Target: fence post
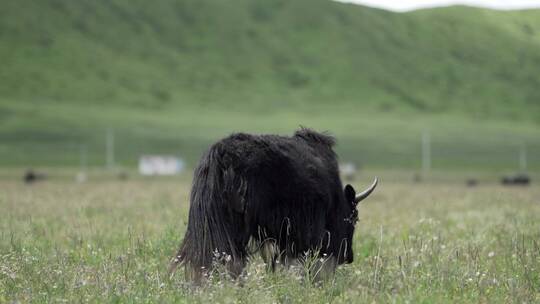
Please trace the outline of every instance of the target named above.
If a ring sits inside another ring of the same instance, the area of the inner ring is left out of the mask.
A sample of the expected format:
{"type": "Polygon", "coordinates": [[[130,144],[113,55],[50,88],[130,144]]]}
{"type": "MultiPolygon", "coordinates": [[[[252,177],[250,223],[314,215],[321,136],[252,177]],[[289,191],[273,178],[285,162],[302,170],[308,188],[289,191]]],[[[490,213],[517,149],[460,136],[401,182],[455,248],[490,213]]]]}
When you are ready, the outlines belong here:
{"type": "Polygon", "coordinates": [[[527,153],[525,143],[522,143],[520,147],[519,158],[519,163],[520,171],[523,173],[527,172],[527,153]]]}
{"type": "Polygon", "coordinates": [[[112,129],[108,129],[107,131],[106,138],[106,165],[109,170],[113,169],[115,160],[115,151],[114,133],[112,129]]]}
{"type": "Polygon", "coordinates": [[[430,171],[431,169],[431,144],[430,135],[429,131],[425,130],[422,134],[422,170],[425,178],[430,171]]]}
{"type": "Polygon", "coordinates": [[[76,176],[76,181],[80,183],[86,182],[87,178],[87,149],[86,145],[82,144],[80,146],[79,164],[80,168],[79,171],[76,176]]]}
{"type": "Polygon", "coordinates": [[[80,170],[81,172],[85,172],[87,167],[87,149],[86,145],[82,144],[80,146],[80,170]]]}

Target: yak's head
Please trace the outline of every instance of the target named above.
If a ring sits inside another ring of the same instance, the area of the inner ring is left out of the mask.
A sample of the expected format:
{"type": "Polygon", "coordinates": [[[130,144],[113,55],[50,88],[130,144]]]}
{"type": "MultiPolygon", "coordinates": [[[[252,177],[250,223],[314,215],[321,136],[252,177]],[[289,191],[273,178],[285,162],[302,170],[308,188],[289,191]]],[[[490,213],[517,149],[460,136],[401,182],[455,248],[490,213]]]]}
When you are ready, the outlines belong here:
{"type": "Polygon", "coordinates": [[[346,200],[347,208],[344,209],[349,213],[344,219],[345,229],[345,239],[344,243],[340,247],[340,256],[337,263],[353,263],[353,258],[352,241],[354,233],[356,223],[358,220],[358,212],[357,207],[359,203],[370,195],[373,191],[377,185],[378,179],[376,178],[370,187],[358,194],[350,184],[346,185],[344,189],[344,195],[346,200]]]}

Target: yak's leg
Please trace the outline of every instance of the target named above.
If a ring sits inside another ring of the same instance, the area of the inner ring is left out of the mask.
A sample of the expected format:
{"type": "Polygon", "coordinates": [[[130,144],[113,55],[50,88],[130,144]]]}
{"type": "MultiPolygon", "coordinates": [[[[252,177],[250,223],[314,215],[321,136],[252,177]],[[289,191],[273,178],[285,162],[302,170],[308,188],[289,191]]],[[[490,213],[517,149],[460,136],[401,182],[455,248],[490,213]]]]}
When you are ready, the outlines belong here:
{"type": "MultiPolygon", "coordinates": [[[[217,275],[227,274],[233,279],[239,278],[243,271],[246,264],[246,257],[241,254],[230,254],[224,251],[222,251],[220,255],[217,249],[212,253],[213,258],[203,259],[209,262],[202,264],[205,266],[196,266],[192,264],[185,264],[185,274],[186,280],[194,283],[194,285],[199,286],[205,282],[207,278],[217,275]]],[[[177,265],[173,263],[171,267],[172,272],[177,265]]],[[[205,255],[209,257],[209,254],[205,255]]]]}
{"type": "Polygon", "coordinates": [[[313,273],[313,278],[314,282],[317,282],[329,279],[333,277],[335,273],[335,270],[337,266],[337,259],[333,256],[328,257],[322,257],[318,259],[313,267],[314,272],[313,273]]]}
{"type": "Polygon", "coordinates": [[[294,257],[287,257],[287,256],[282,259],[282,263],[286,268],[297,267],[303,267],[303,263],[301,260],[301,259],[294,257]]]}
{"type": "Polygon", "coordinates": [[[331,279],[334,275],[337,264],[337,259],[332,256],[322,255],[322,256],[317,253],[310,252],[298,258],[289,259],[288,263],[288,267],[293,267],[299,270],[306,281],[316,283],[326,280],[331,279]]]}
{"type": "Polygon", "coordinates": [[[206,275],[208,270],[202,269],[196,269],[193,267],[186,266],[185,269],[185,275],[186,281],[191,282],[196,286],[200,286],[202,284],[203,280],[203,279],[206,275]]]}
{"type": "Polygon", "coordinates": [[[205,282],[206,279],[214,275],[224,271],[233,279],[238,279],[241,275],[244,269],[246,263],[244,258],[238,257],[234,258],[229,255],[230,258],[216,261],[210,266],[208,268],[204,267],[197,268],[193,267],[186,267],[185,270],[186,280],[192,282],[198,286],[205,282]]]}
{"type": "Polygon", "coordinates": [[[226,268],[229,274],[233,279],[237,279],[242,273],[246,263],[244,258],[238,257],[234,258],[226,264],[226,268]]]}
{"type": "Polygon", "coordinates": [[[270,271],[274,272],[275,271],[276,263],[278,256],[278,249],[276,244],[272,241],[265,241],[261,247],[260,252],[261,256],[267,267],[267,270],[270,271]]]}

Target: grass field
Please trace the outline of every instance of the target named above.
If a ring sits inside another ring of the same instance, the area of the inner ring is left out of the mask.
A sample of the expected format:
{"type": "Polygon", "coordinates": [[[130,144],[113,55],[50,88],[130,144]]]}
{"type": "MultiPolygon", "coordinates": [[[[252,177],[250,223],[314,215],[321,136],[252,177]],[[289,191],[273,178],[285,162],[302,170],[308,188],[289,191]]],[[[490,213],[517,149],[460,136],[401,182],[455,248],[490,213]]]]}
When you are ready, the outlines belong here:
{"type": "MultiPolygon", "coordinates": [[[[169,280],[166,272],[169,260],[182,238],[186,226],[190,177],[187,173],[181,178],[170,180],[131,179],[126,181],[108,180],[92,180],[82,185],[66,180],[53,180],[27,187],[16,181],[0,180],[0,190],[0,302],[111,302],[286,303],[363,303],[382,302],[415,303],[530,303],[540,302],[540,188],[536,185],[526,188],[504,188],[494,183],[481,183],[479,187],[467,188],[458,182],[414,183],[382,176],[382,182],[374,195],[362,205],[354,243],[355,263],[339,268],[334,279],[327,281],[320,286],[310,284],[293,270],[267,274],[258,256],[251,262],[241,283],[215,277],[206,287],[196,290],[188,288],[180,272],[169,280]]],[[[368,183],[367,175],[354,184],[360,187],[368,183]]]]}
{"type": "Polygon", "coordinates": [[[0,303],[37,302],[85,302],[314,303],[387,302],[410,303],[540,303],[540,187],[504,188],[495,183],[504,174],[528,171],[536,182],[540,177],[540,21],[540,9],[504,12],[460,6],[401,14],[326,0],[219,1],[203,0],[117,0],[111,1],[21,0],[0,2],[0,57],[4,59],[0,74],[0,303]],[[355,263],[339,268],[334,278],[317,285],[294,269],[266,273],[260,258],[254,258],[239,282],[218,275],[202,288],[191,289],[180,273],[170,278],[165,271],[185,232],[188,211],[189,173],[175,179],[141,179],[133,173],[140,155],[180,155],[191,168],[211,143],[234,132],[267,133],[291,135],[300,125],[335,134],[340,162],[355,162],[365,176],[355,185],[360,188],[376,173],[382,180],[376,194],[360,207],[361,218],[355,237],[355,263]],[[433,173],[421,183],[411,182],[421,168],[422,134],[430,134],[433,173]],[[106,134],[115,134],[115,166],[104,175],[106,134]],[[26,187],[19,179],[29,167],[49,175],[45,182],[26,187]],[[90,181],[80,184],[73,182],[74,170],[90,170],[90,181]],[[465,188],[464,178],[479,178],[480,187],[465,188]],[[117,180],[120,172],[129,174],[128,180],[117,180]]]}

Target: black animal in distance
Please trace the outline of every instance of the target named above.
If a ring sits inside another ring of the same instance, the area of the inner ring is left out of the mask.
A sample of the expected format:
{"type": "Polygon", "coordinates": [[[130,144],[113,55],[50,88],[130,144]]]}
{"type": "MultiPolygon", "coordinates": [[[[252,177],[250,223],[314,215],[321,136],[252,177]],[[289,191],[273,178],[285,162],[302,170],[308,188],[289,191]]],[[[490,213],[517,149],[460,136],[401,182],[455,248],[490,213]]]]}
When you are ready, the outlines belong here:
{"type": "Polygon", "coordinates": [[[171,265],[171,272],[180,264],[185,265],[186,277],[197,282],[215,266],[216,259],[223,263],[233,277],[241,274],[248,257],[259,249],[265,261],[273,267],[277,261],[288,265],[307,252],[315,252],[333,272],[338,264],[353,262],[352,239],[358,215],[357,204],[370,195],[377,185],[377,178],[368,189],[357,195],[351,184],[343,187],[340,179],[336,153],[332,150],[336,140],[331,136],[303,128],[290,137],[271,135],[234,134],[215,143],[203,156],[194,173],[187,230],[183,241],[171,265]]]}

